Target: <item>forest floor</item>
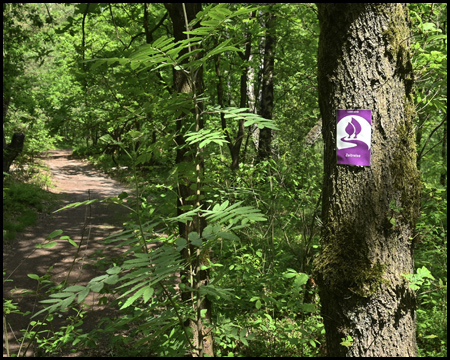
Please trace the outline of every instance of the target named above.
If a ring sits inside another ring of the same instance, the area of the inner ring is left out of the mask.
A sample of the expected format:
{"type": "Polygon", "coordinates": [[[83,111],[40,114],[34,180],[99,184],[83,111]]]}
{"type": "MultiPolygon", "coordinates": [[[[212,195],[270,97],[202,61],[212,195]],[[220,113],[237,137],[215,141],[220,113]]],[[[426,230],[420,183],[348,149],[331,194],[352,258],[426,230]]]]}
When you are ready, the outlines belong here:
{"type": "MultiPolygon", "coordinates": [[[[22,312],[29,311],[35,313],[43,308],[38,302],[49,297],[42,294],[46,289],[38,290],[38,281],[30,278],[26,274],[36,274],[41,277],[49,272],[52,285],[58,284],[67,279],[70,285],[78,284],[85,285],[91,278],[103,274],[95,265],[96,261],[91,259],[95,252],[106,248],[102,241],[107,236],[122,229],[128,210],[115,204],[94,203],[89,206],[81,206],[47,214],[40,214],[37,224],[29,227],[22,233],[17,236],[16,240],[3,248],[3,269],[7,269],[4,277],[3,292],[4,298],[14,300],[22,312]],[[54,231],[59,229],[63,230],[63,234],[82,246],[79,251],[66,240],[59,240],[59,236],[55,238],[57,246],[47,249],[35,249],[36,244],[44,243],[46,237],[54,231]],[[5,278],[14,280],[5,282],[5,278]]],[[[55,210],[71,203],[84,201],[90,199],[101,199],[118,195],[124,191],[131,192],[124,185],[103,174],[87,163],[71,158],[72,150],[52,150],[42,159],[51,172],[53,183],[57,186],[49,191],[59,194],[59,203],[55,210]]],[[[20,329],[26,329],[30,321],[29,316],[13,314],[7,316],[7,334],[3,334],[3,352],[5,357],[5,336],[8,337],[10,354],[17,354],[19,350],[18,340],[21,336],[20,329]]],[[[101,295],[91,293],[86,299],[86,304],[92,306],[88,311],[81,327],[85,333],[95,328],[101,318],[110,315],[112,310],[98,304],[98,300],[101,295]]],[[[76,313],[72,310],[62,317],[56,317],[51,326],[57,330],[66,324],[67,317],[76,313]]],[[[80,351],[72,354],[60,354],[67,356],[109,356],[105,354],[87,354],[80,351]]],[[[119,255],[119,251],[111,248],[104,250],[107,257],[119,255]]],[[[30,348],[26,355],[21,352],[21,356],[34,356],[34,351],[30,348]]]]}

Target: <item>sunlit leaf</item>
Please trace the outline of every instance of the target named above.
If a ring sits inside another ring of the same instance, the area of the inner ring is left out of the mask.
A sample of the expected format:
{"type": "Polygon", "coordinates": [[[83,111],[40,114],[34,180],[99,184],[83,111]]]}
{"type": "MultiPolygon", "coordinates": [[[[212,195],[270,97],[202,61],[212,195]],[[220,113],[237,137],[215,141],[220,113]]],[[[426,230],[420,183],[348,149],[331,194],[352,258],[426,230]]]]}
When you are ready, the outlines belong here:
{"type": "Polygon", "coordinates": [[[49,235],[45,238],[48,239],[46,240],[51,239],[60,235],[63,233],[63,230],[56,230],[54,231],[49,235]]]}

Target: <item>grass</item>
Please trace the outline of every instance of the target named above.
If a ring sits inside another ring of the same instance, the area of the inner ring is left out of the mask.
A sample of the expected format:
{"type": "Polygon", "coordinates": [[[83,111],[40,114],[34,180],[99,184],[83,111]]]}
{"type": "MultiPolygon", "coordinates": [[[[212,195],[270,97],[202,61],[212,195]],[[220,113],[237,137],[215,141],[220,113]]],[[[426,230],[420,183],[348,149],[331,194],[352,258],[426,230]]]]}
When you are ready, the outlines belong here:
{"type": "Polygon", "coordinates": [[[39,213],[48,212],[55,204],[57,200],[57,195],[48,191],[49,186],[51,186],[50,179],[42,167],[35,164],[27,169],[26,172],[21,171],[5,177],[3,185],[3,241],[10,242],[14,240],[18,232],[23,232],[26,227],[36,224],[39,213]]]}

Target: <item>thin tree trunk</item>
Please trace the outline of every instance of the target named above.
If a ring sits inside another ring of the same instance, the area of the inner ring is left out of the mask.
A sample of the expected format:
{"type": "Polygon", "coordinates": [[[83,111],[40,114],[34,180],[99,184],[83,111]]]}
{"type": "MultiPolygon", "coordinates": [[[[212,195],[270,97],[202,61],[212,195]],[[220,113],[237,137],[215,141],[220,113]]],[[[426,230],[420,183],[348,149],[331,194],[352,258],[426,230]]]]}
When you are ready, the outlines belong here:
{"type": "Polygon", "coordinates": [[[407,5],[403,4],[318,4],[321,31],[319,43],[319,104],[323,121],[324,155],[323,221],[322,250],[314,263],[315,278],[318,283],[326,334],[328,356],[417,356],[416,335],[415,295],[402,275],[413,272],[413,256],[415,224],[419,211],[421,187],[420,176],[417,169],[413,117],[414,107],[412,97],[413,76],[410,58],[410,24],[407,5]],[[338,109],[372,109],[371,166],[336,165],[336,113],[338,109]],[[343,340],[349,341],[342,345],[343,340]]]}
{"type": "MultiPolygon", "coordinates": [[[[3,173],[8,173],[11,165],[16,157],[22,152],[24,144],[25,139],[25,135],[21,133],[14,133],[10,143],[7,144],[5,139],[4,130],[3,133],[3,173]]],[[[6,176],[3,174],[3,178],[6,176]]]]}
{"type": "MultiPolygon", "coordinates": [[[[273,85],[274,67],[275,45],[275,15],[270,10],[266,15],[266,37],[265,41],[264,64],[261,110],[260,115],[267,119],[272,119],[273,107],[273,98],[274,100],[273,92],[274,88],[273,85]]],[[[272,130],[266,127],[260,130],[259,138],[258,157],[261,160],[269,158],[271,153],[272,130]]]]}
{"type": "MultiPolygon", "coordinates": [[[[441,153],[443,164],[447,164],[447,113],[445,116],[445,120],[443,134],[441,153]]],[[[441,172],[440,179],[440,183],[442,186],[446,186],[447,173],[446,169],[441,172]]]]}
{"type": "MultiPolygon", "coordinates": [[[[240,151],[245,133],[244,120],[242,119],[238,121],[238,131],[237,131],[234,143],[228,128],[225,114],[221,113],[221,118],[222,130],[224,131],[231,157],[231,162],[230,169],[235,170],[239,167],[240,157],[240,151]]],[[[215,64],[217,79],[217,89],[218,103],[223,109],[224,105],[223,78],[220,69],[220,55],[217,55],[215,59],[215,64]]],[[[240,107],[244,109],[247,105],[247,68],[244,68],[241,75],[240,82],[240,107]]],[[[246,32],[245,50],[244,54],[239,53],[240,56],[243,62],[248,62],[251,54],[251,31],[246,32]]],[[[253,12],[250,12],[249,18],[253,18],[253,12]]]]}
{"type": "MultiPolygon", "coordinates": [[[[203,265],[208,265],[209,251],[201,251],[198,247],[191,245],[189,234],[195,232],[200,236],[206,225],[205,219],[197,215],[193,217],[193,221],[179,222],[179,236],[189,241],[182,254],[187,264],[182,279],[187,286],[198,291],[186,291],[182,293],[182,300],[191,303],[195,314],[193,319],[188,319],[187,324],[193,332],[193,356],[214,356],[213,347],[213,339],[210,328],[211,318],[211,301],[205,296],[200,296],[198,289],[209,282],[209,271],[200,269],[203,265]]],[[[202,105],[194,100],[192,113],[186,114],[183,118],[176,120],[176,134],[177,151],[176,162],[178,169],[178,192],[177,207],[179,216],[184,213],[187,205],[191,205],[192,208],[202,206],[201,197],[200,180],[203,175],[203,168],[202,149],[194,148],[187,146],[184,137],[184,132],[194,123],[196,131],[203,129],[203,122],[198,109],[202,105]]],[[[189,23],[201,9],[201,3],[173,3],[165,4],[173,23],[175,41],[185,39],[186,23],[185,14],[189,23]]],[[[180,70],[174,70],[173,74],[176,93],[191,93],[194,98],[202,93],[202,69],[200,68],[193,79],[190,83],[185,73],[180,70]]]]}
{"type": "MultiPolygon", "coordinates": [[[[257,114],[256,106],[255,85],[254,87],[255,75],[255,71],[253,66],[248,66],[246,75],[248,84],[247,89],[247,103],[249,108],[249,112],[257,114]]],[[[258,125],[254,124],[249,126],[247,135],[244,147],[243,155],[243,159],[247,158],[246,157],[250,136],[252,136],[254,145],[256,149],[258,149],[259,139],[259,131],[256,135],[257,126],[258,125]]],[[[249,62],[252,60],[253,56],[250,51],[249,62]]]]}

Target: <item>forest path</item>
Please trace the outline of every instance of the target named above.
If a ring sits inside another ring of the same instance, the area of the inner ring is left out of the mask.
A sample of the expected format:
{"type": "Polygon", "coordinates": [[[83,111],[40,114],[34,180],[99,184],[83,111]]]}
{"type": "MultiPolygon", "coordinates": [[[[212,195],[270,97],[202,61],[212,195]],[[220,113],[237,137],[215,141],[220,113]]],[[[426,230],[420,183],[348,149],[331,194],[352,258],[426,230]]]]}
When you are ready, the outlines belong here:
{"type": "MultiPolygon", "coordinates": [[[[3,282],[3,297],[18,302],[19,311],[30,311],[34,313],[43,307],[37,302],[46,298],[42,295],[34,295],[38,286],[37,281],[30,278],[26,274],[36,274],[42,277],[52,265],[51,273],[52,284],[60,284],[69,275],[68,281],[71,285],[76,284],[84,285],[92,278],[103,273],[92,266],[82,266],[93,262],[89,257],[106,246],[100,241],[107,236],[122,229],[128,210],[115,204],[94,203],[89,206],[81,206],[42,216],[38,220],[37,224],[28,228],[9,246],[4,246],[3,255],[3,268],[7,270],[4,279],[9,278],[14,281],[3,282]],[[64,230],[62,235],[68,236],[78,244],[82,241],[80,252],[66,241],[56,237],[57,245],[49,249],[36,249],[35,245],[44,242],[46,237],[56,229],[64,230]],[[71,271],[72,263],[76,256],[76,260],[71,271]],[[23,295],[24,291],[32,293],[23,295]]],[[[118,195],[124,191],[131,192],[125,186],[98,171],[84,161],[71,159],[72,150],[53,150],[48,152],[43,160],[49,168],[56,187],[50,190],[60,195],[61,202],[55,210],[74,202],[79,202],[91,199],[101,199],[118,195]]],[[[102,306],[97,305],[100,295],[91,293],[86,299],[87,304],[92,306],[85,318],[81,329],[88,331],[96,327],[101,317],[108,315],[109,310],[102,306]]],[[[18,347],[17,338],[21,337],[19,330],[26,328],[30,318],[13,314],[8,316],[8,337],[11,353],[17,353],[18,347]]],[[[108,257],[119,255],[119,251],[110,248],[105,251],[108,257]]],[[[55,329],[64,324],[64,319],[55,319],[53,325],[55,329]]],[[[79,352],[69,356],[81,356],[86,355],[79,352]]],[[[34,354],[29,350],[28,356],[34,354]]],[[[70,311],[67,316],[75,312],[70,311]]]]}

